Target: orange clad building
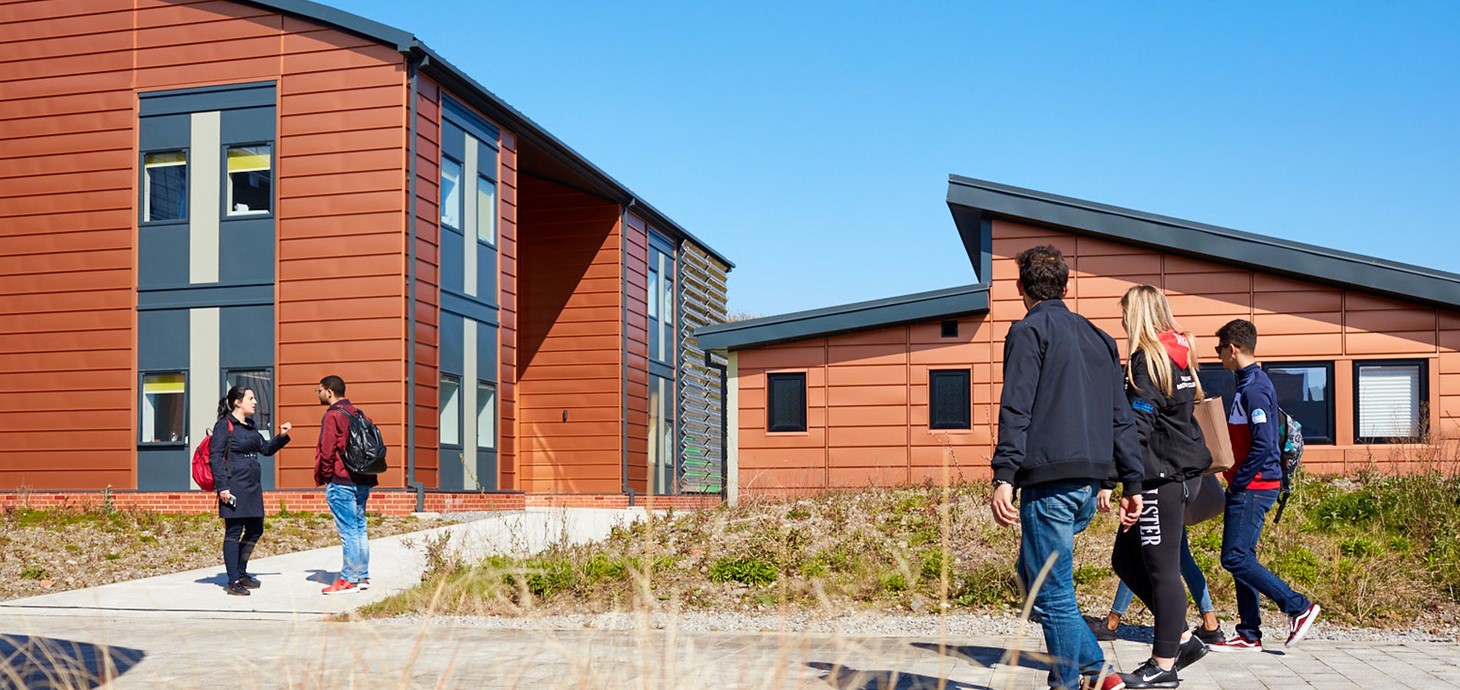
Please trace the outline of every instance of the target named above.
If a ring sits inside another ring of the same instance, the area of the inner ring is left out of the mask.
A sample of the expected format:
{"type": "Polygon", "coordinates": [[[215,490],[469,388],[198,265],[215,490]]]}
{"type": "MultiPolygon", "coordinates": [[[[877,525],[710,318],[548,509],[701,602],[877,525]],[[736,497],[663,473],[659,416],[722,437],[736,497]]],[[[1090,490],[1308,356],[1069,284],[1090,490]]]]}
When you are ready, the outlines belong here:
{"type": "Polygon", "coordinates": [[[727,260],[406,32],[304,0],[49,0],[0,4],[0,464],[0,502],[55,502],[106,489],[115,501],[158,508],[207,509],[208,497],[190,489],[188,461],[227,386],[244,382],[258,392],[260,428],[293,422],[295,443],[264,465],[268,505],[323,506],[312,488],[313,445],[321,413],[313,391],[319,378],[334,373],[348,381],[348,397],[372,415],[387,436],[391,466],[375,505],[387,510],[528,505],[537,502],[624,506],[645,497],[691,505],[717,500],[722,487],[718,372],[687,334],[724,318],[727,260]]]}
{"type": "Polygon", "coordinates": [[[1059,247],[1072,268],[1067,303],[1125,345],[1118,300],[1133,284],[1150,283],[1163,288],[1179,321],[1196,335],[1203,382],[1210,394],[1230,394],[1234,384],[1212,354],[1215,330],[1233,318],[1251,319],[1259,330],[1258,357],[1273,380],[1281,406],[1302,422],[1306,441],[1304,467],[1315,473],[1353,473],[1370,468],[1407,472],[1452,454],[1460,410],[1460,275],[963,177],[951,177],[947,201],[978,281],[974,285],[701,328],[700,346],[727,354],[729,363],[730,490],[737,496],[792,495],[837,488],[987,479],[997,433],[1004,335],[1026,312],[1016,290],[1016,253],[1041,243],[1059,247]]]}

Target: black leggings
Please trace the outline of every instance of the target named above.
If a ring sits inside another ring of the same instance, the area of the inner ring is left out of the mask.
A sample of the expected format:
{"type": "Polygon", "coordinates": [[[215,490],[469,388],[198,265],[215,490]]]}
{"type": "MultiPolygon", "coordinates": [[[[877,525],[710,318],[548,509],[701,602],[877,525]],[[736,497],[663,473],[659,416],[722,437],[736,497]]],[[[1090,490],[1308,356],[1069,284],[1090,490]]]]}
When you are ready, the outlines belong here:
{"type": "Polygon", "coordinates": [[[1112,555],[1112,566],[1118,576],[1147,607],[1155,619],[1153,653],[1154,657],[1171,658],[1176,656],[1186,624],[1187,597],[1180,569],[1180,547],[1184,524],[1185,493],[1182,482],[1170,482],[1142,493],[1143,505],[1139,521],[1129,529],[1117,534],[1112,555]]]}
{"type": "Polygon", "coordinates": [[[250,518],[225,518],[225,532],[223,544],[223,553],[228,582],[232,584],[247,574],[247,567],[249,558],[264,530],[264,517],[252,517],[250,518]]]}

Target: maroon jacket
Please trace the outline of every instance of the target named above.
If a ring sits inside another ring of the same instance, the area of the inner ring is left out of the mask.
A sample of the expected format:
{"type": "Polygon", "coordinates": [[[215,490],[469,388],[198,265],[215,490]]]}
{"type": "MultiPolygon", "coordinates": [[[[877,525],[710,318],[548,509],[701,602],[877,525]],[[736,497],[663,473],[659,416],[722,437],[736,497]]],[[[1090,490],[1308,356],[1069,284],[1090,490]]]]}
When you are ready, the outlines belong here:
{"type": "Polygon", "coordinates": [[[374,487],[379,483],[376,476],[349,472],[345,467],[343,459],[349,427],[349,416],[358,410],[346,399],[340,399],[327,410],[321,422],[321,429],[316,451],[316,462],[314,472],[314,479],[318,487],[328,483],[374,487]]]}

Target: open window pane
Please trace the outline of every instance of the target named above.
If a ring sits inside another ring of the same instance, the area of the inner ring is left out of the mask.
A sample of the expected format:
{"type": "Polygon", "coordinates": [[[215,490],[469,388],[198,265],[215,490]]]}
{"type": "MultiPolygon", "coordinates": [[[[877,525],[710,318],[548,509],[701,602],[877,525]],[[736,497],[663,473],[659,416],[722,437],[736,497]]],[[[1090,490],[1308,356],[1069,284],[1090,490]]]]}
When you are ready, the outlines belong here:
{"type": "Polygon", "coordinates": [[[267,369],[254,369],[250,370],[231,370],[225,373],[225,391],[238,384],[253,390],[257,402],[253,419],[256,428],[261,431],[272,430],[272,412],[274,402],[272,372],[267,369]]]}
{"type": "Polygon", "coordinates": [[[440,199],[441,223],[446,226],[459,229],[461,225],[461,215],[462,199],[460,189],[460,182],[462,171],[461,164],[449,158],[442,157],[441,166],[440,199]]]}
{"type": "Polygon", "coordinates": [[[440,445],[460,446],[461,440],[460,378],[443,376],[440,382],[439,394],[440,434],[440,445]]]}
{"type": "Polygon", "coordinates": [[[930,370],[929,375],[929,426],[933,429],[971,429],[971,378],[969,370],[930,370]]]}
{"type": "Polygon", "coordinates": [[[478,384],[477,397],[477,446],[481,449],[496,449],[497,410],[496,389],[492,384],[482,382],[478,384]]]}
{"type": "Polygon", "coordinates": [[[229,147],[227,151],[228,180],[227,207],[229,216],[267,214],[272,210],[272,174],[271,145],[258,145],[229,147]]]}
{"type": "Polygon", "coordinates": [[[187,171],[186,154],[182,151],[144,153],[143,222],[185,220],[187,216],[187,171]]]}
{"type": "Polygon", "coordinates": [[[1357,434],[1360,442],[1409,441],[1422,436],[1422,420],[1425,368],[1420,362],[1368,363],[1356,363],[1357,394],[1356,398],[1357,434]]]}
{"type": "Polygon", "coordinates": [[[1273,383],[1279,407],[1302,423],[1305,443],[1331,444],[1335,442],[1333,417],[1334,407],[1332,363],[1282,363],[1266,364],[1263,368],[1273,383]]]}
{"type": "Polygon", "coordinates": [[[787,431],[806,431],[806,373],[797,373],[772,373],[767,375],[768,395],[768,422],[767,429],[772,432],[787,431]]]}
{"type": "Polygon", "coordinates": [[[479,241],[495,245],[497,222],[496,185],[492,181],[482,177],[477,178],[477,229],[479,241]]]}
{"type": "Polygon", "coordinates": [[[143,375],[140,432],[140,442],[147,443],[181,442],[186,440],[184,425],[186,376],[182,373],[156,373],[143,375]]]}

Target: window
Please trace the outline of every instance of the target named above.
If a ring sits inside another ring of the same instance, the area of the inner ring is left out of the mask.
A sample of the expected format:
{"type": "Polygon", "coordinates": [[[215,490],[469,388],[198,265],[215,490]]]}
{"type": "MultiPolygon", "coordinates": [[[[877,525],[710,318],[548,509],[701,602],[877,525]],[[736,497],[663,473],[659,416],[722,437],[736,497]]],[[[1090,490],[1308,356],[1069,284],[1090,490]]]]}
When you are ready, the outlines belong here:
{"type": "Polygon", "coordinates": [[[147,373],[142,376],[142,398],[139,442],[146,443],[182,443],[186,441],[185,426],[186,394],[186,374],[179,372],[147,373]]]}
{"type": "Polygon", "coordinates": [[[957,337],[959,332],[959,323],[955,320],[946,320],[941,322],[941,337],[948,338],[957,337]]]}
{"type": "Polygon", "coordinates": [[[1271,380],[1275,389],[1279,406],[1302,424],[1305,443],[1331,444],[1335,442],[1332,362],[1264,363],[1263,368],[1271,380]]]}
{"type": "Polygon", "coordinates": [[[449,158],[443,157],[441,167],[440,199],[441,223],[446,226],[459,229],[461,225],[461,216],[462,200],[460,190],[460,182],[462,171],[461,164],[449,158]]]}
{"type": "Polygon", "coordinates": [[[676,311],[673,291],[674,283],[666,274],[661,281],[662,288],[660,320],[661,334],[657,359],[662,362],[670,363],[677,349],[675,330],[676,311]]]}
{"type": "Polygon", "coordinates": [[[486,177],[477,177],[477,201],[476,205],[477,217],[477,232],[479,241],[494,245],[496,241],[497,215],[496,194],[496,184],[486,177]]]}
{"type": "Polygon", "coordinates": [[[929,426],[933,429],[971,429],[971,383],[970,370],[929,370],[929,426]]]}
{"type": "Polygon", "coordinates": [[[440,442],[441,446],[461,446],[461,429],[460,378],[452,376],[442,376],[440,381],[439,396],[439,408],[440,420],[439,424],[440,442]]]}
{"type": "Polygon", "coordinates": [[[1368,361],[1355,362],[1355,426],[1357,443],[1394,443],[1413,442],[1423,437],[1428,404],[1428,385],[1427,362],[1420,360],[1368,361]]]}
{"type": "Polygon", "coordinates": [[[143,208],[142,217],[144,222],[183,220],[187,219],[187,169],[186,152],[173,151],[146,153],[143,158],[144,170],[143,208]]]}
{"type": "Polygon", "coordinates": [[[260,430],[268,430],[272,429],[273,388],[272,371],[267,369],[227,370],[224,375],[224,391],[235,385],[243,385],[253,390],[256,398],[256,408],[253,416],[255,427],[260,430]]]}
{"type": "Polygon", "coordinates": [[[1206,397],[1221,397],[1223,401],[1223,410],[1230,410],[1235,394],[1236,381],[1234,373],[1227,370],[1220,364],[1202,364],[1197,372],[1203,390],[1206,397]]]}
{"type": "Polygon", "coordinates": [[[496,448],[497,407],[495,385],[485,382],[478,382],[476,405],[477,433],[477,445],[479,449],[491,450],[496,448]]]}
{"type": "Polygon", "coordinates": [[[648,317],[656,320],[659,316],[659,301],[660,297],[658,276],[659,276],[657,267],[651,259],[647,282],[647,303],[648,317]]]}
{"type": "Polygon", "coordinates": [[[803,371],[796,373],[772,373],[767,375],[768,422],[767,429],[772,432],[807,431],[806,414],[806,375],[803,371]]]}
{"type": "Polygon", "coordinates": [[[266,214],[271,211],[272,191],[271,146],[267,144],[245,146],[235,146],[227,148],[227,162],[228,174],[226,206],[228,216],[266,214]]]}

